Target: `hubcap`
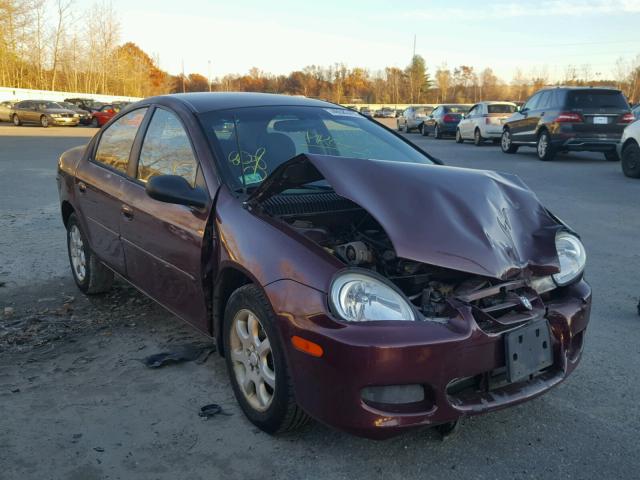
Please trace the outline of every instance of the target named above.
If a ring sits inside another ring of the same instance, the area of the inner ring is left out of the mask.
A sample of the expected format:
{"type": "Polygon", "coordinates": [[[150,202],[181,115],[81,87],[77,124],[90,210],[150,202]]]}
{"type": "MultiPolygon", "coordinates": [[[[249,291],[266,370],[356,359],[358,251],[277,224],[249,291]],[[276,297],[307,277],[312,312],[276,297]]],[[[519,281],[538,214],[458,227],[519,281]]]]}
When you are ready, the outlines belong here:
{"type": "Polygon", "coordinates": [[[47,117],[42,117],[41,124],[46,127],[48,125],[48,121],[47,117]]]}
{"type": "Polygon", "coordinates": [[[235,378],[245,398],[252,408],[259,411],[265,411],[272,403],[275,390],[276,375],[272,350],[266,332],[257,316],[249,310],[243,308],[233,318],[230,337],[231,357],[235,378]]]}
{"type": "Polygon", "coordinates": [[[501,139],[502,144],[502,148],[505,150],[507,150],[509,149],[511,145],[510,133],[505,131],[502,136],[502,141],[501,139]]]}
{"type": "Polygon", "coordinates": [[[19,119],[17,115],[14,115],[13,119],[13,123],[16,125],[20,124],[19,123],[19,119]]]}
{"type": "Polygon", "coordinates": [[[548,135],[545,134],[541,135],[538,141],[538,154],[541,158],[545,156],[548,146],[548,141],[547,136],[548,135]]]}
{"type": "Polygon", "coordinates": [[[75,275],[79,282],[84,282],[86,275],[86,259],[84,246],[80,232],[77,226],[73,225],[69,232],[69,248],[72,267],[75,275]]]}

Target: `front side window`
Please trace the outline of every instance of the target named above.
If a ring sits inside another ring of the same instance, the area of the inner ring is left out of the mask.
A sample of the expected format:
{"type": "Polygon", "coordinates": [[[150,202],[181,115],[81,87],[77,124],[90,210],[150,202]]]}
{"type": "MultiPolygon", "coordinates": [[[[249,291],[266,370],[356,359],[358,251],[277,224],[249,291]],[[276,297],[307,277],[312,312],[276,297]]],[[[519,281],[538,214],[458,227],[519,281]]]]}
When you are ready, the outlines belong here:
{"type": "Polygon", "coordinates": [[[126,174],[130,154],[138,129],[146,113],[147,108],[141,108],[128,113],[109,126],[102,134],[97,147],[95,157],[96,161],[126,174]]]}
{"type": "Polygon", "coordinates": [[[138,165],[137,179],[145,182],[153,176],[162,175],[179,175],[186,179],[193,187],[195,183],[197,170],[197,162],[193,153],[190,141],[179,119],[172,113],[166,110],[158,108],[154,113],[145,136],[141,150],[138,165]]]}
{"type": "Polygon", "coordinates": [[[244,185],[255,186],[260,183],[280,165],[301,153],[306,153],[344,157],[346,162],[350,158],[377,159],[404,162],[429,164],[433,163],[428,157],[382,127],[347,109],[325,107],[282,106],[278,107],[261,107],[211,112],[199,115],[199,119],[217,155],[221,168],[231,187],[238,189],[244,185]]]}
{"type": "Polygon", "coordinates": [[[539,94],[536,94],[531,98],[527,101],[523,108],[523,110],[533,110],[536,108],[541,96],[540,92],[539,94]]]}

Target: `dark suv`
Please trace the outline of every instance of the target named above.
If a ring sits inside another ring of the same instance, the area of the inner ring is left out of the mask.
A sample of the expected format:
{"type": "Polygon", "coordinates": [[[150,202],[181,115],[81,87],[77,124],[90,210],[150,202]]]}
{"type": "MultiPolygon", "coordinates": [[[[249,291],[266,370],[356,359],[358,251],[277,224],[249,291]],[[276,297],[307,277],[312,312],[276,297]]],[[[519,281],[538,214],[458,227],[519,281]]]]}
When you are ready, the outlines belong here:
{"type": "Polygon", "coordinates": [[[590,151],[603,152],[607,160],[612,161],[620,160],[615,149],[625,127],[635,120],[628,103],[621,91],[608,88],[574,87],[556,87],[541,90],[534,94],[525,104],[520,111],[516,112],[505,121],[501,142],[502,151],[506,153],[515,153],[520,146],[535,146],[540,160],[549,161],[560,151],[590,151]]]}

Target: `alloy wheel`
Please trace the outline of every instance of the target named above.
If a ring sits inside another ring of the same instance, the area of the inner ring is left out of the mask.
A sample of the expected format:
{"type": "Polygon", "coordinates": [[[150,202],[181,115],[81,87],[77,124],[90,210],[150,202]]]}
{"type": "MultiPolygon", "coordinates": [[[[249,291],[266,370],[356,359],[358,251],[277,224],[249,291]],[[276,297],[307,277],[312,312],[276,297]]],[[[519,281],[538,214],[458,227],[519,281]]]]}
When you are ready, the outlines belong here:
{"type": "Polygon", "coordinates": [[[44,114],[41,118],[41,126],[45,128],[49,126],[49,122],[47,116],[44,116],[44,114]]]}
{"type": "Polygon", "coordinates": [[[539,136],[537,147],[537,151],[539,158],[545,158],[549,144],[548,137],[546,133],[544,133],[539,136]]]}
{"type": "Polygon", "coordinates": [[[251,407],[258,411],[266,411],[273,401],[276,383],[276,375],[273,355],[269,339],[263,326],[258,317],[251,310],[243,309],[237,312],[232,321],[230,340],[230,352],[235,378],[245,398],[251,407]]]}
{"type": "Polygon", "coordinates": [[[13,118],[13,122],[15,126],[20,126],[20,120],[18,116],[19,115],[14,115],[13,118]]]}
{"type": "Polygon", "coordinates": [[[76,225],[72,225],[69,231],[69,251],[74,274],[80,283],[84,282],[86,275],[86,262],[85,249],[81,234],[78,227],[76,225]]]}
{"type": "Polygon", "coordinates": [[[506,151],[510,149],[511,145],[511,138],[510,134],[508,130],[507,130],[503,132],[501,139],[501,146],[504,151],[506,151]]]}

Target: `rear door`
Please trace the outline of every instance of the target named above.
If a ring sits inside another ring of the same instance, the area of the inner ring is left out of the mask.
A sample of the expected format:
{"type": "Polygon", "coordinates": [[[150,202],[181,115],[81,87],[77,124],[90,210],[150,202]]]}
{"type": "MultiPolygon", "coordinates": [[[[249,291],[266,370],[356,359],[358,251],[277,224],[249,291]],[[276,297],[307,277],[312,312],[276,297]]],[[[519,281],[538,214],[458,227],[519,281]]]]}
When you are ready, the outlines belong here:
{"type": "Polygon", "coordinates": [[[208,258],[213,258],[204,242],[209,210],[161,202],[150,198],[145,191],[146,182],[155,175],[181,175],[194,187],[198,186],[207,189],[191,139],[177,114],[165,108],[155,107],[143,138],[139,146],[139,160],[130,175],[134,178],[125,182],[122,206],[124,214],[120,216],[120,230],[125,253],[128,278],[138,287],[167,308],[203,331],[207,330],[207,305],[203,283],[204,271],[202,252],[206,252],[208,258]]]}
{"type": "Polygon", "coordinates": [[[79,208],[91,248],[96,255],[110,267],[119,273],[126,275],[124,252],[120,238],[120,225],[122,198],[131,154],[134,141],[147,111],[145,107],[128,113],[100,133],[93,150],[89,154],[88,161],[81,161],[76,171],[75,183],[76,196],[79,200],[79,208]]]}

